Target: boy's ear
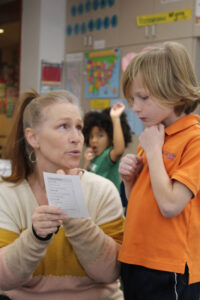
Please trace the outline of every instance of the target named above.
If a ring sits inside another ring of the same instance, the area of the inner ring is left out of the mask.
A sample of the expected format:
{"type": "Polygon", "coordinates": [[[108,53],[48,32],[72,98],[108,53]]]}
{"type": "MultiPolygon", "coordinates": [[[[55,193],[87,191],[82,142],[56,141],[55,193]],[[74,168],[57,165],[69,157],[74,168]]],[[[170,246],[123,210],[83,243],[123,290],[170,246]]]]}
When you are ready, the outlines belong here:
{"type": "Polygon", "coordinates": [[[28,143],[33,149],[37,149],[39,148],[39,144],[37,132],[36,133],[35,129],[31,128],[26,128],[25,131],[25,137],[28,143]]]}

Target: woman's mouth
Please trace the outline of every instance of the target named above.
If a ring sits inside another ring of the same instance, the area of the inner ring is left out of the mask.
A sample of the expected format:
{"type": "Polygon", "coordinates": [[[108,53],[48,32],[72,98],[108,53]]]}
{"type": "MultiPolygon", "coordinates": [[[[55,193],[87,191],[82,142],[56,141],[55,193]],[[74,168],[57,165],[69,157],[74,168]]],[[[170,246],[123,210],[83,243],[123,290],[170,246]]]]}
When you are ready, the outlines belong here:
{"type": "Polygon", "coordinates": [[[81,152],[78,150],[71,150],[73,151],[69,151],[68,154],[72,156],[79,157],[81,156],[81,152]]]}

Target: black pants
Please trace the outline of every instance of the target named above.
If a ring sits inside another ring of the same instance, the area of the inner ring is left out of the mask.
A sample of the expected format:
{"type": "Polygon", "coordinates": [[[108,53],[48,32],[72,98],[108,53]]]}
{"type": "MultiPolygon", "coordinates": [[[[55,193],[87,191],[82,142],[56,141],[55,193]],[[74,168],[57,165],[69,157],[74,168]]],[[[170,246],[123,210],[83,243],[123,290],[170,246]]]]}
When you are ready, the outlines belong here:
{"type": "Polygon", "coordinates": [[[174,273],[154,270],[146,268],[141,266],[132,265],[121,263],[121,277],[125,300],[199,300],[200,294],[200,282],[194,284],[188,285],[188,269],[186,265],[185,274],[174,273]]]}

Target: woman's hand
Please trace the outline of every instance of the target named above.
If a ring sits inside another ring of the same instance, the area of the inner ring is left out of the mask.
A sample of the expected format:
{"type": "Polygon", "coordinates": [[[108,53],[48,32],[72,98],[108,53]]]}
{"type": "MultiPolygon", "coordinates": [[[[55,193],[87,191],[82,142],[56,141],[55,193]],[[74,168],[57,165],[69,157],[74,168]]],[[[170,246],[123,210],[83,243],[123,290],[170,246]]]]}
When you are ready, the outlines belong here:
{"type": "Polygon", "coordinates": [[[58,226],[62,225],[63,221],[68,218],[67,217],[66,215],[62,213],[61,209],[53,206],[46,205],[42,205],[38,207],[37,207],[34,212],[32,216],[32,224],[34,229],[36,233],[39,237],[44,238],[50,234],[52,234],[56,232],[58,228],[58,226]]]}
{"type": "Polygon", "coordinates": [[[57,170],[56,174],[57,172],[57,174],[70,175],[77,175],[81,176],[82,174],[82,170],[79,168],[72,168],[74,169],[70,169],[67,174],[66,172],[65,174],[64,170],[61,169],[57,170]]]}

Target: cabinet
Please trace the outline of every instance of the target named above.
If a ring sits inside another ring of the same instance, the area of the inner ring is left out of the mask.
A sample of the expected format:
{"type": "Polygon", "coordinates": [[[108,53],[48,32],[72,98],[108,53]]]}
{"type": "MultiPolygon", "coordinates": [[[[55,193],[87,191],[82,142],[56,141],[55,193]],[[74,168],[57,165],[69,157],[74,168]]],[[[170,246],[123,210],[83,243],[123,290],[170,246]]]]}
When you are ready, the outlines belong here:
{"type": "Polygon", "coordinates": [[[146,0],[134,1],[128,0],[124,2],[122,0],[120,3],[120,22],[121,20],[120,29],[120,44],[121,46],[133,44],[142,44],[140,43],[150,44],[158,41],[171,40],[190,37],[193,36],[195,20],[195,0],[190,1],[186,0],[168,1],[156,0],[152,0],[144,1],[146,0]],[[174,22],[168,22],[160,24],[149,25],[145,26],[137,26],[137,17],[141,16],[145,16],[165,13],[172,12],[180,10],[185,10],[187,9],[191,9],[192,15],[191,19],[187,20],[180,21],[174,22]]]}
{"type": "Polygon", "coordinates": [[[158,41],[173,40],[195,36],[200,36],[200,25],[196,25],[195,20],[195,8],[196,0],[147,0],[142,0],[138,1],[134,0],[87,0],[80,2],[76,2],[73,0],[67,0],[67,17],[66,40],[66,48],[68,53],[92,50],[98,47],[96,43],[100,42],[102,48],[117,47],[121,47],[134,44],[150,44],[158,41]],[[141,16],[158,15],[166,13],[173,13],[177,11],[184,11],[188,9],[191,11],[191,18],[179,21],[143,26],[137,26],[137,17],[141,16]]]}
{"type": "Polygon", "coordinates": [[[120,46],[135,44],[148,43],[151,37],[150,29],[152,29],[148,26],[140,27],[137,26],[137,21],[136,23],[137,16],[141,16],[146,15],[153,14],[153,8],[154,0],[143,0],[137,1],[127,0],[125,1],[120,1],[120,40],[119,42],[120,46]]]}
{"type": "Polygon", "coordinates": [[[72,0],[67,0],[67,16],[66,39],[66,47],[67,53],[79,52],[84,51],[89,51],[99,47],[104,48],[114,47],[119,45],[119,14],[120,0],[87,0],[80,2],[72,0]]]}
{"type": "Polygon", "coordinates": [[[174,1],[170,3],[166,4],[162,4],[161,0],[154,0],[154,13],[157,14],[165,12],[170,12],[182,10],[191,9],[192,15],[191,14],[191,19],[174,22],[172,22],[160,24],[155,25],[155,28],[153,37],[155,41],[166,40],[172,40],[176,39],[187,38],[193,36],[194,25],[195,19],[195,2],[194,0],[188,1],[189,0],[174,1]]]}

